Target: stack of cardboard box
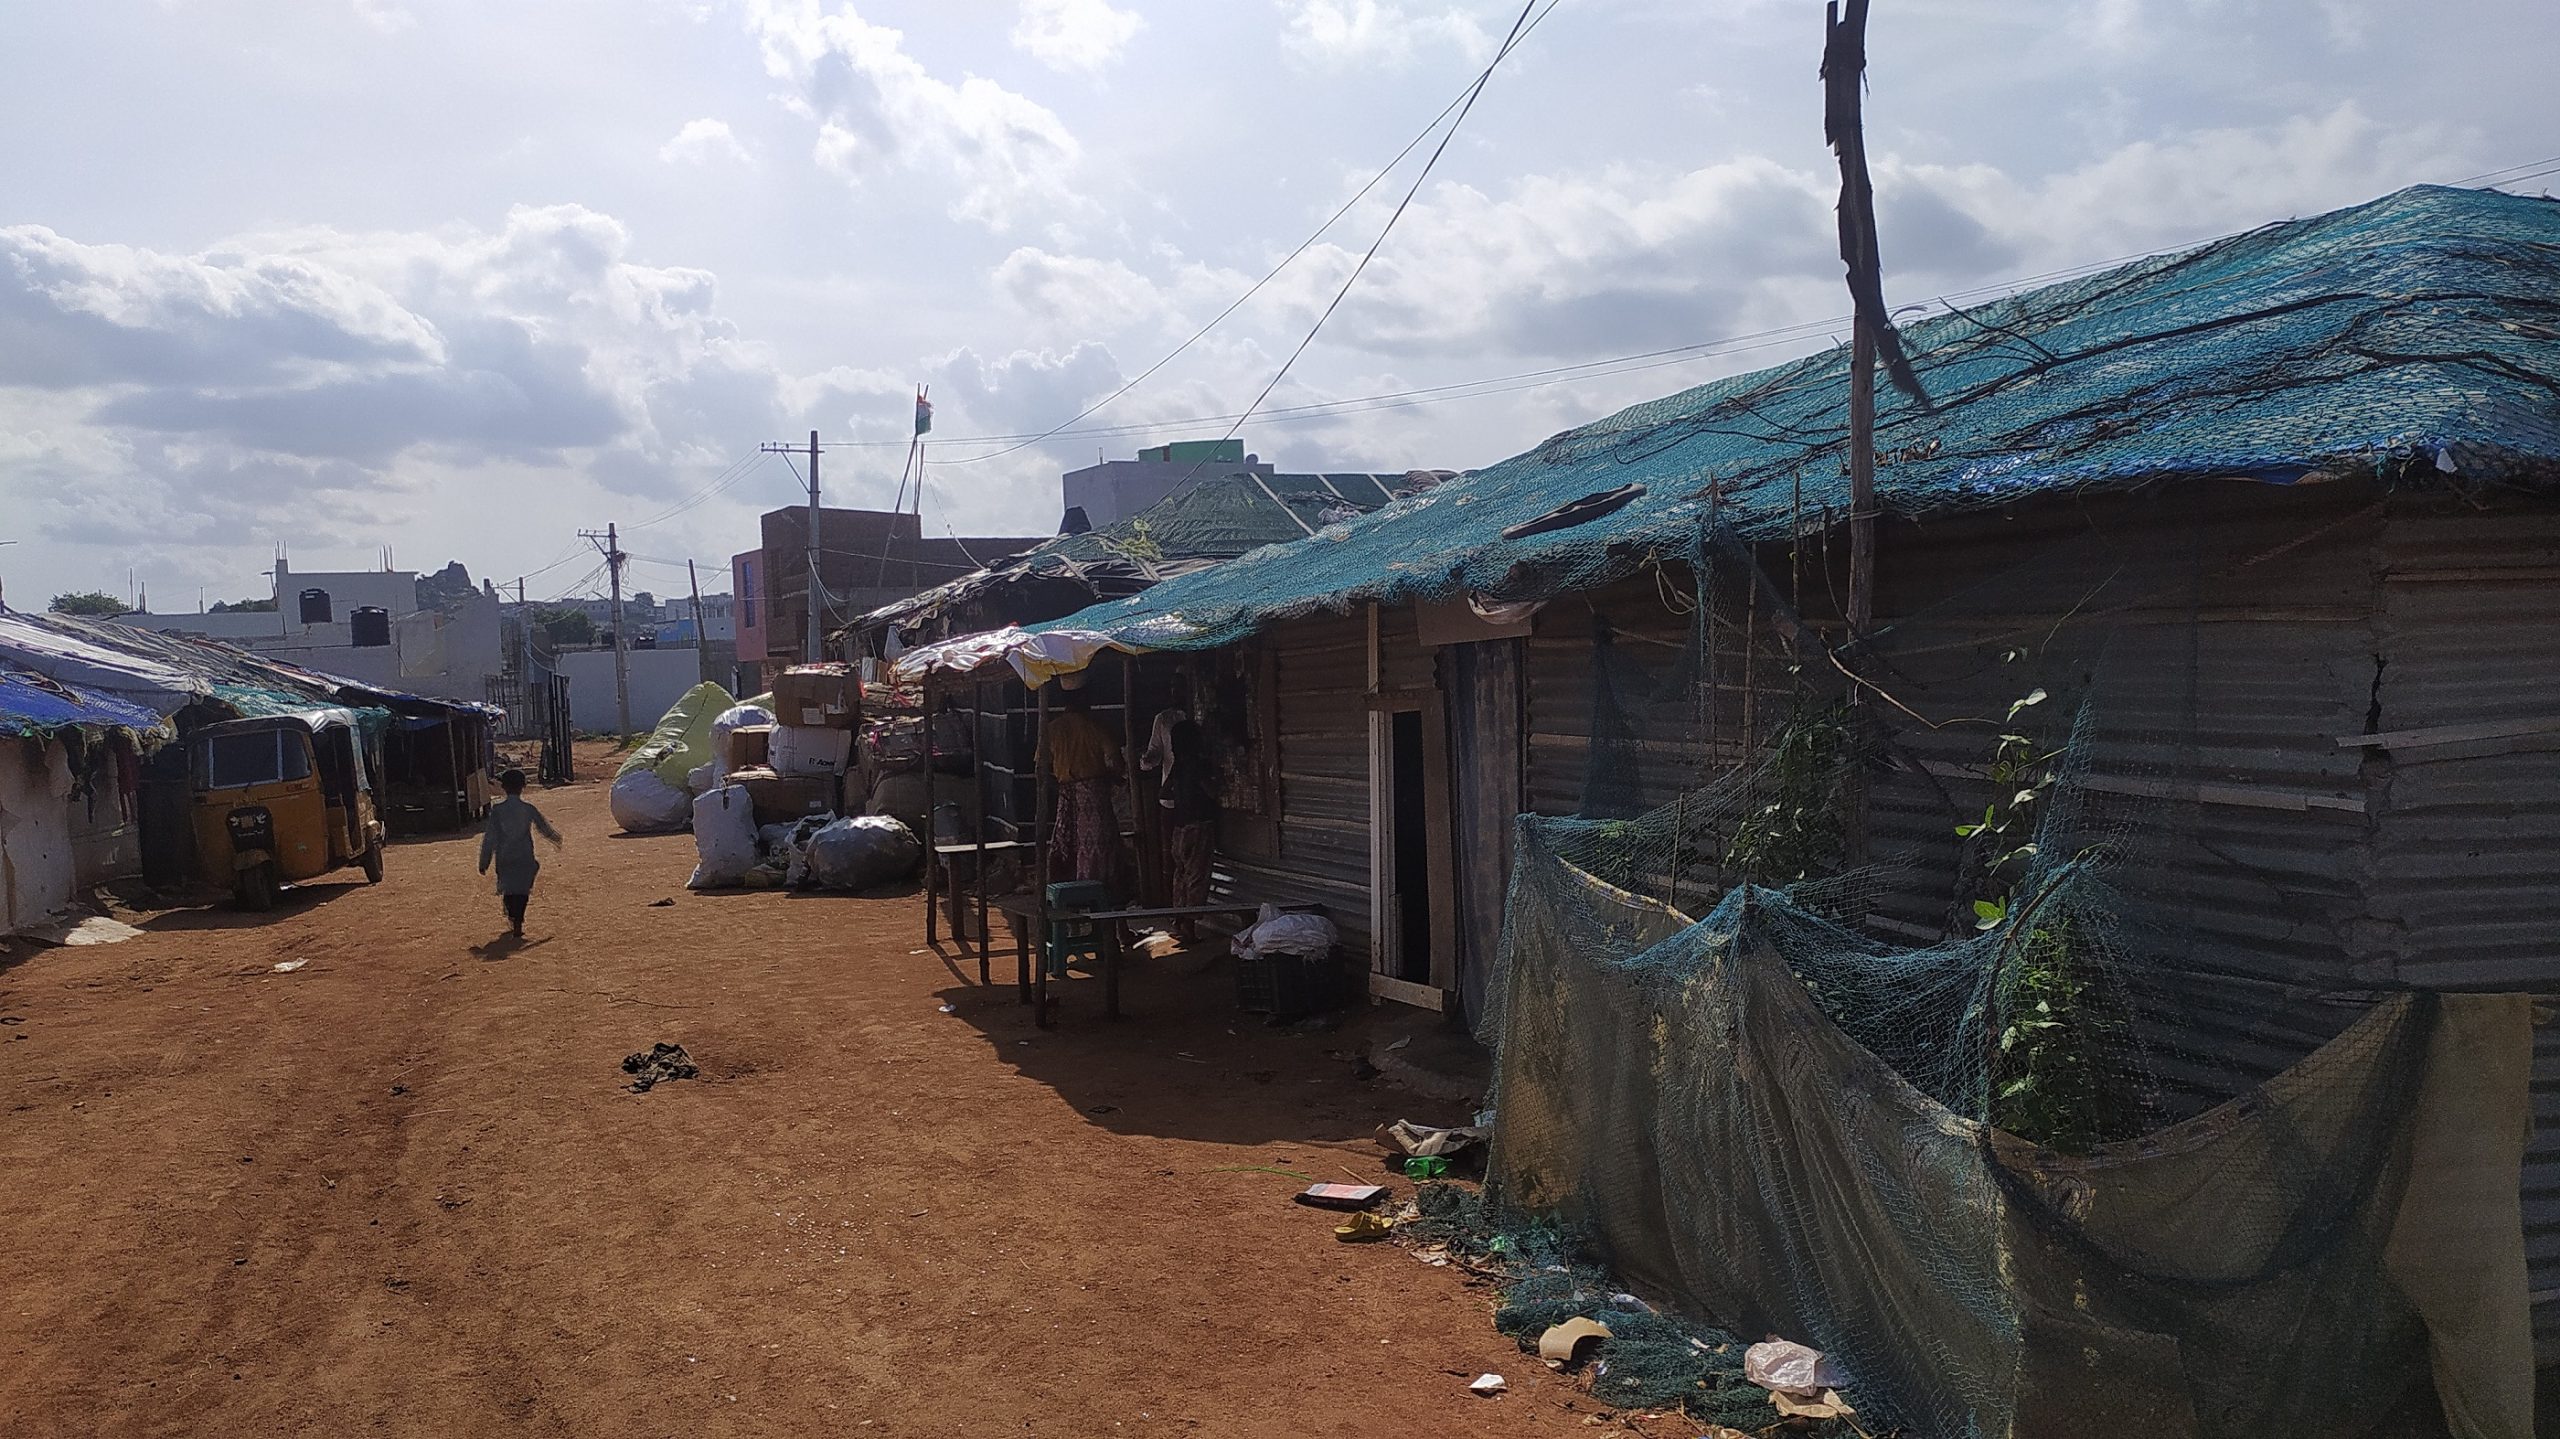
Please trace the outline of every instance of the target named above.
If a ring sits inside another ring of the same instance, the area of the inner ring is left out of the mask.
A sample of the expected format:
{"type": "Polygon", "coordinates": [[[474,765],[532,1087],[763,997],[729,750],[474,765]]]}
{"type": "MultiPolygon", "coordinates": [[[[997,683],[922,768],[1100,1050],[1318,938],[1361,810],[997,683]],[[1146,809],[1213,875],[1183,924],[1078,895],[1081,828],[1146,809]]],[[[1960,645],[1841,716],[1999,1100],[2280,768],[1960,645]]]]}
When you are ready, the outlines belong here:
{"type": "Polygon", "coordinates": [[[860,689],[850,667],[839,664],[796,666],[777,677],[772,693],[776,725],[741,727],[730,732],[729,782],[749,790],[758,824],[790,823],[809,816],[841,813],[841,782],[851,759],[852,737],[860,715],[860,689]]]}

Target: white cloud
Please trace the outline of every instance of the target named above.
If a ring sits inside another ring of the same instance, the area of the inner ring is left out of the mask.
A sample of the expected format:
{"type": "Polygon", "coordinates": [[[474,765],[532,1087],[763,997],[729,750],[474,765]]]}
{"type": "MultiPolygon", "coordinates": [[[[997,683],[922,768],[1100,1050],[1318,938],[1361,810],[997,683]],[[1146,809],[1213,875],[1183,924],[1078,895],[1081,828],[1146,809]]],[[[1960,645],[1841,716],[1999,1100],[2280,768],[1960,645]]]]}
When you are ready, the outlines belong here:
{"type": "Polygon", "coordinates": [[[981,75],[967,75],[955,84],[934,75],[905,50],[901,32],[871,24],[847,4],[826,11],[816,0],[748,0],[748,12],[769,74],[796,87],[792,105],[820,127],[814,155],[822,165],[854,182],[887,167],[952,178],[960,190],[952,214],[996,228],[1081,206],[1069,179],[1081,158],[1081,146],[1053,112],[981,75]]]}
{"type": "Polygon", "coordinates": [[[1144,26],[1144,19],[1133,11],[1116,8],[1106,0],[1021,0],[1019,15],[1010,37],[1014,45],[1053,69],[1095,71],[1113,61],[1144,26]]]}
{"type": "Polygon", "coordinates": [[[658,157],[663,163],[703,165],[719,159],[742,164],[751,163],[752,158],[726,122],[713,118],[704,117],[690,120],[658,150],[658,157]]]}
{"type": "Polygon", "coordinates": [[[356,15],[369,26],[384,34],[394,34],[411,28],[417,23],[415,15],[393,0],[350,0],[356,15]]]}
{"type": "Polygon", "coordinates": [[[436,498],[508,477],[496,503],[512,507],[574,483],[645,500],[667,497],[733,457],[743,439],[776,431],[810,393],[719,315],[715,277],[701,270],[638,263],[621,222],[581,206],[519,207],[499,228],[367,233],[311,228],[242,237],[193,256],[75,242],[38,226],[0,231],[0,403],[17,438],[0,459],[29,500],[19,518],[54,545],[245,550],[278,537],[353,538],[426,515],[436,498]],[[127,535],[131,516],[149,516],[148,534],[127,535]]]}
{"type": "Polygon", "coordinates": [[[1455,7],[1433,11],[1409,7],[1394,0],[1278,0],[1283,14],[1283,44],[1294,54],[1308,63],[1330,67],[1393,65],[1409,60],[1421,47],[1447,44],[1472,61],[1484,59],[1492,53],[1493,40],[1477,17],[1455,7]]]}

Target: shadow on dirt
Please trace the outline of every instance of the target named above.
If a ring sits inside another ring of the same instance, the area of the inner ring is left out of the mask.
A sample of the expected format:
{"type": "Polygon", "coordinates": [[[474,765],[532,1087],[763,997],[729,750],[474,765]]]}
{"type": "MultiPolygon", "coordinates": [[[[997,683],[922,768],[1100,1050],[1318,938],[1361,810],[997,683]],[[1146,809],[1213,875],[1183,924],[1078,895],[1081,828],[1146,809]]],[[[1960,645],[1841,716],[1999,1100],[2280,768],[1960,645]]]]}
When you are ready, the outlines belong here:
{"type": "MultiPolygon", "coordinates": [[[[934,996],[988,1045],[991,1056],[1051,1088],[1095,1125],[1114,1132],[1234,1143],[1367,1141],[1380,1125],[1399,1117],[1443,1125],[1465,1121],[1474,1099],[1434,1099],[1395,1083],[1366,1057],[1377,1030],[1435,1016],[1362,1004],[1284,1026],[1239,1009],[1234,960],[1221,951],[1176,953],[1160,960],[1134,956],[1122,967],[1122,1020],[1105,1019],[1101,978],[1080,973],[1050,983],[1056,1026],[1043,1031],[1018,995],[1009,943],[991,957],[992,984],[976,983],[976,949],[946,942],[919,951],[913,962],[938,962],[957,979],[934,996]]],[[[1387,1172],[1383,1153],[1374,1168],[1387,1172]]]]}

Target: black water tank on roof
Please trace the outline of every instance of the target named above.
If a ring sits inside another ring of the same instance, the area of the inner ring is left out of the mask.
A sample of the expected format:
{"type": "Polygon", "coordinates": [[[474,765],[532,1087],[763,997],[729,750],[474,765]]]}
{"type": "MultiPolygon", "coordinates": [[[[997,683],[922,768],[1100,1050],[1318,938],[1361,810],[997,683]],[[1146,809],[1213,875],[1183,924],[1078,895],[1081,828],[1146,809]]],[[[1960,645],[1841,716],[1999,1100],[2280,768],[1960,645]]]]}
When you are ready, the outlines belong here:
{"type": "Polygon", "coordinates": [[[387,647],[392,643],[390,616],[385,608],[370,606],[361,606],[352,610],[350,616],[351,643],[357,647],[387,647]]]}
{"type": "Polygon", "coordinates": [[[319,588],[309,588],[301,591],[299,598],[299,611],[301,624],[329,624],[332,620],[331,596],[327,590],[319,588]]]}

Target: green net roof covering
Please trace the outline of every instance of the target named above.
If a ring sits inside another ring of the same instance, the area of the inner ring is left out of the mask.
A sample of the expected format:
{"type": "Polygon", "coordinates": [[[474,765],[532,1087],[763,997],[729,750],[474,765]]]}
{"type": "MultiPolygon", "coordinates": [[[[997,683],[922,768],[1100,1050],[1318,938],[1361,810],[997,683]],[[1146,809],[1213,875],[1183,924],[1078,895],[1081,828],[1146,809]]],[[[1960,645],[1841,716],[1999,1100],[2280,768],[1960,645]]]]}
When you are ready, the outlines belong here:
{"type": "MultiPolygon", "coordinates": [[[[1877,498],[1887,512],[1908,517],[1996,506],[2037,495],[2207,477],[2245,477],[2279,485],[2344,472],[2453,484],[2549,486],[2560,471],[2560,204],[2493,192],[2418,186],[2357,207],[2281,224],[1915,323],[1903,333],[1933,406],[1879,389],[1877,498]]],[[[1753,541],[1846,516],[1848,355],[1843,347],[1637,405],[1372,513],[1082,611],[1054,626],[1103,632],[1140,648],[1210,649],[1270,622],[1371,601],[1540,598],[1618,579],[1655,557],[1688,557],[1708,530],[1753,541]]]]}

